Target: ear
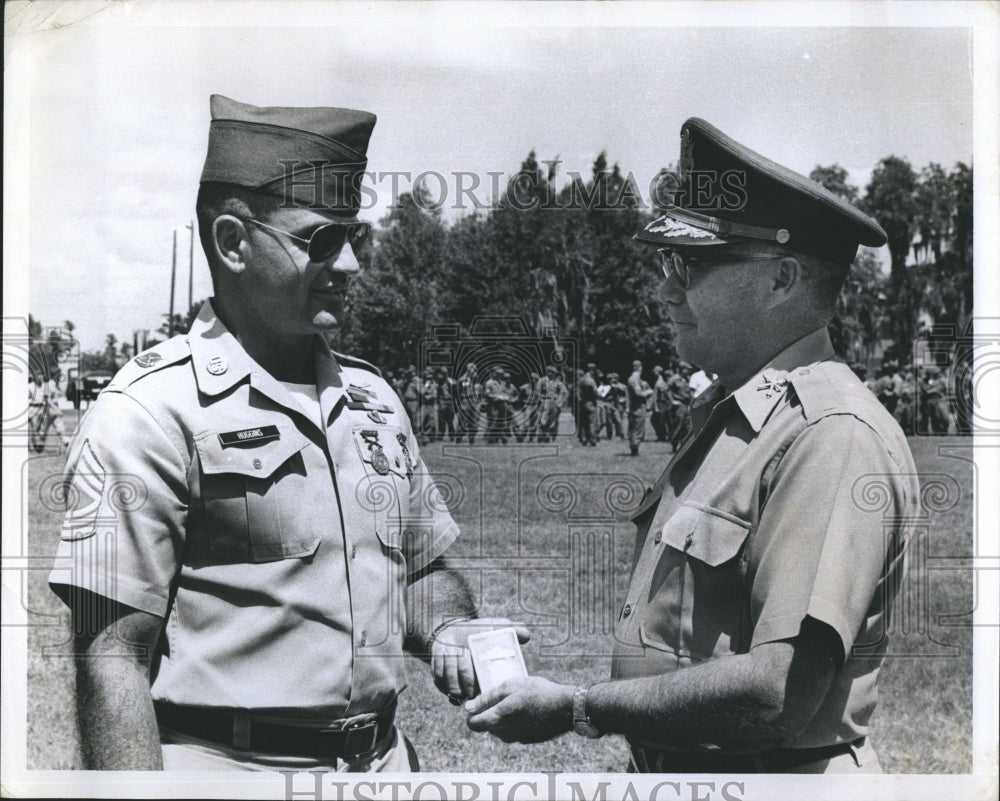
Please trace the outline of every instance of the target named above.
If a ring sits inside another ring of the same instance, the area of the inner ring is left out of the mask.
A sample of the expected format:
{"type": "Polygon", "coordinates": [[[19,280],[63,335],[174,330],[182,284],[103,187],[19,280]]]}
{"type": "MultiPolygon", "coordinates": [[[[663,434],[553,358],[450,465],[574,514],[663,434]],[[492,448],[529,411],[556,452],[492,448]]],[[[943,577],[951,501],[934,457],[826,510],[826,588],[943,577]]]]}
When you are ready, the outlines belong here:
{"type": "Polygon", "coordinates": [[[212,245],[217,262],[232,273],[237,274],[241,273],[245,270],[250,249],[250,244],[247,230],[244,221],[232,215],[221,215],[212,222],[212,245]]]}
{"type": "Polygon", "coordinates": [[[797,289],[803,280],[805,267],[799,260],[792,256],[782,257],[776,268],[772,269],[768,307],[774,307],[788,300],[797,289]]]}

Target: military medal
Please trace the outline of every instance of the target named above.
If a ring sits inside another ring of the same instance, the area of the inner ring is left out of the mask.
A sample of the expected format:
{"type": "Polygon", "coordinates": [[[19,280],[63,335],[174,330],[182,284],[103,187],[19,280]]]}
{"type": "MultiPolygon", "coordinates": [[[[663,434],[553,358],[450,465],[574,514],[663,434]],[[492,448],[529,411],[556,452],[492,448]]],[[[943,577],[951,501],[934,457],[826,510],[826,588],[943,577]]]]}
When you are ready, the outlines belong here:
{"type": "Polygon", "coordinates": [[[390,464],[387,456],[379,441],[378,435],[378,431],[370,430],[361,431],[362,437],[369,449],[370,455],[370,462],[374,470],[381,475],[387,475],[390,471],[390,464]]]}
{"type": "Polygon", "coordinates": [[[407,439],[406,435],[402,433],[397,433],[397,440],[402,449],[406,463],[406,468],[407,480],[412,479],[413,471],[413,466],[411,462],[410,452],[406,443],[407,439]]]}
{"type": "Polygon", "coordinates": [[[371,456],[371,463],[376,472],[382,475],[387,475],[390,471],[390,465],[387,457],[381,446],[376,446],[372,449],[371,456]]]}

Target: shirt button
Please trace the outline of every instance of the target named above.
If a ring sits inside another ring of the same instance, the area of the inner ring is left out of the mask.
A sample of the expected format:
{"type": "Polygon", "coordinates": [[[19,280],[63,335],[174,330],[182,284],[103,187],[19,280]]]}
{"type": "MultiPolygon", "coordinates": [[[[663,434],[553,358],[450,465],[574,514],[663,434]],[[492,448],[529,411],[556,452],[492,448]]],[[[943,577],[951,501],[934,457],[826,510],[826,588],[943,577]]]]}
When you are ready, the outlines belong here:
{"type": "Polygon", "coordinates": [[[367,633],[364,631],[362,631],[361,634],[359,641],[359,645],[363,647],[366,645],[367,637],[367,633]]]}
{"type": "Polygon", "coordinates": [[[695,533],[691,532],[686,535],[684,549],[687,550],[691,546],[695,533]]]}
{"type": "Polygon", "coordinates": [[[351,559],[355,559],[356,557],[356,544],[352,544],[350,553],[351,559]]]}
{"type": "Polygon", "coordinates": [[[662,531],[657,531],[654,538],[654,543],[658,545],[661,541],[662,537],[662,531]]]}
{"type": "Polygon", "coordinates": [[[262,462],[258,459],[254,459],[252,463],[253,467],[256,469],[260,469],[262,466],[262,462]]]}
{"type": "Polygon", "coordinates": [[[623,617],[629,617],[632,611],[632,607],[631,604],[626,604],[623,609],[622,614],[623,617]]]}

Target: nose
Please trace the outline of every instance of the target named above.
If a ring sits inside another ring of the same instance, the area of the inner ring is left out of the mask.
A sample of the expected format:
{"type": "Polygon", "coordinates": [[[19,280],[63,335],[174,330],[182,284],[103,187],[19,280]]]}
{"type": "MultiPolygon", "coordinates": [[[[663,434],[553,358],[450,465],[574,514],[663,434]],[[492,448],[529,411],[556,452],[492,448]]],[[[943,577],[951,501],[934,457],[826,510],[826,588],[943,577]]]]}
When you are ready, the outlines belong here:
{"type": "Polygon", "coordinates": [[[344,274],[350,276],[356,276],[360,271],[360,266],[350,242],[346,242],[338,253],[328,263],[328,269],[335,273],[344,274]]]}
{"type": "Polygon", "coordinates": [[[682,303],[685,297],[685,289],[675,272],[669,271],[662,281],[660,290],[661,296],[667,303],[676,305],[682,303]]]}

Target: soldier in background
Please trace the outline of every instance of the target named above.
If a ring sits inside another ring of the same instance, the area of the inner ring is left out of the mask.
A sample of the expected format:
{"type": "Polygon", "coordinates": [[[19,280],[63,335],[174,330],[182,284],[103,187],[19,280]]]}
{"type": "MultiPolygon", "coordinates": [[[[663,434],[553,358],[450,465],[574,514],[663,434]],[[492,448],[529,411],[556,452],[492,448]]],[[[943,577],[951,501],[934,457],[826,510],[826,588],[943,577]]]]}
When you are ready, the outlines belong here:
{"type": "Polygon", "coordinates": [[[563,403],[566,397],[566,387],[555,365],[548,365],[546,369],[546,376],[539,379],[538,386],[538,397],[540,408],[540,429],[538,441],[542,443],[555,440],[558,433],[559,417],[563,403]]]}
{"type": "Polygon", "coordinates": [[[898,389],[894,366],[891,362],[885,364],[880,368],[878,378],[875,385],[876,394],[879,400],[885,408],[890,414],[894,414],[896,406],[898,402],[898,389]]]}
{"type": "Polygon", "coordinates": [[[405,371],[404,376],[404,381],[405,387],[401,397],[413,431],[420,432],[419,408],[421,383],[414,365],[409,365],[405,371]]]}
{"type": "Polygon", "coordinates": [[[502,368],[497,367],[492,372],[483,387],[484,400],[486,407],[486,444],[495,444],[503,438],[506,444],[503,432],[506,424],[506,397],[505,376],[502,368]]]}
{"type": "Polygon", "coordinates": [[[449,441],[455,441],[456,435],[454,421],[454,387],[455,381],[448,374],[447,368],[441,367],[438,372],[437,387],[437,429],[439,437],[443,440],[447,434],[449,441]]]}
{"type": "Polygon", "coordinates": [[[610,430],[611,423],[610,418],[610,400],[609,402],[610,389],[609,376],[607,376],[601,371],[597,369],[595,378],[597,385],[597,424],[595,428],[595,439],[599,440],[603,431],[607,439],[611,439],[610,430]]]}
{"type": "Polygon", "coordinates": [[[467,438],[470,445],[474,444],[479,426],[479,418],[482,402],[482,389],[478,379],[478,370],[475,363],[470,362],[454,386],[455,396],[455,407],[458,419],[457,442],[462,442],[463,436],[467,438]]]}
{"type": "Polygon", "coordinates": [[[539,383],[541,379],[537,371],[531,371],[529,378],[519,389],[524,410],[524,433],[528,442],[533,442],[538,432],[540,413],[540,405],[538,393],[539,383]]]}
{"type": "Polygon", "coordinates": [[[438,433],[437,427],[438,421],[437,405],[438,387],[432,368],[428,367],[423,370],[423,379],[420,385],[420,426],[419,430],[423,442],[431,443],[436,441],[438,433]]]}
{"type": "Polygon", "coordinates": [[[609,413],[609,422],[608,439],[612,439],[612,433],[619,440],[625,440],[624,422],[627,412],[627,387],[621,382],[618,372],[613,372],[608,375],[610,385],[608,409],[609,413]]]}
{"type": "Polygon", "coordinates": [[[630,452],[632,456],[638,456],[640,443],[645,440],[645,428],[647,413],[647,402],[653,394],[653,390],[649,386],[642,378],[642,362],[636,359],[632,364],[633,371],[627,382],[629,413],[628,431],[630,452]]]}
{"type": "Polygon", "coordinates": [[[691,369],[690,365],[685,362],[681,361],[676,374],[672,376],[668,384],[668,396],[670,400],[671,415],[672,421],[670,437],[672,447],[675,452],[690,430],[690,422],[689,418],[691,399],[690,377],[691,369]]]}
{"type": "Polygon", "coordinates": [[[578,432],[578,441],[585,446],[596,446],[595,426],[597,422],[597,384],[594,378],[596,367],[593,363],[588,363],[586,371],[580,379],[577,386],[579,407],[578,432]]]}
{"type": "Polygon", "coordinates": [[[664,368],[658,364],[653,370],[656,377],[654,382],[653,409],[651,417],[651,421],[656,437],[656,442],[666,442],[668,438],[667,433],[667,422],[669,406],[669,400],[667,396],[667,382],[664,376],[664,368]]]}
{"type": "Polygon", "coordinates": [[[950,427],[951,417],[948,405],[948,384],[937,365],[930,365],[923,369],[925,376],[922,386],[920,409],[920,432],[930,434],[948,434],[950,427]]]}

